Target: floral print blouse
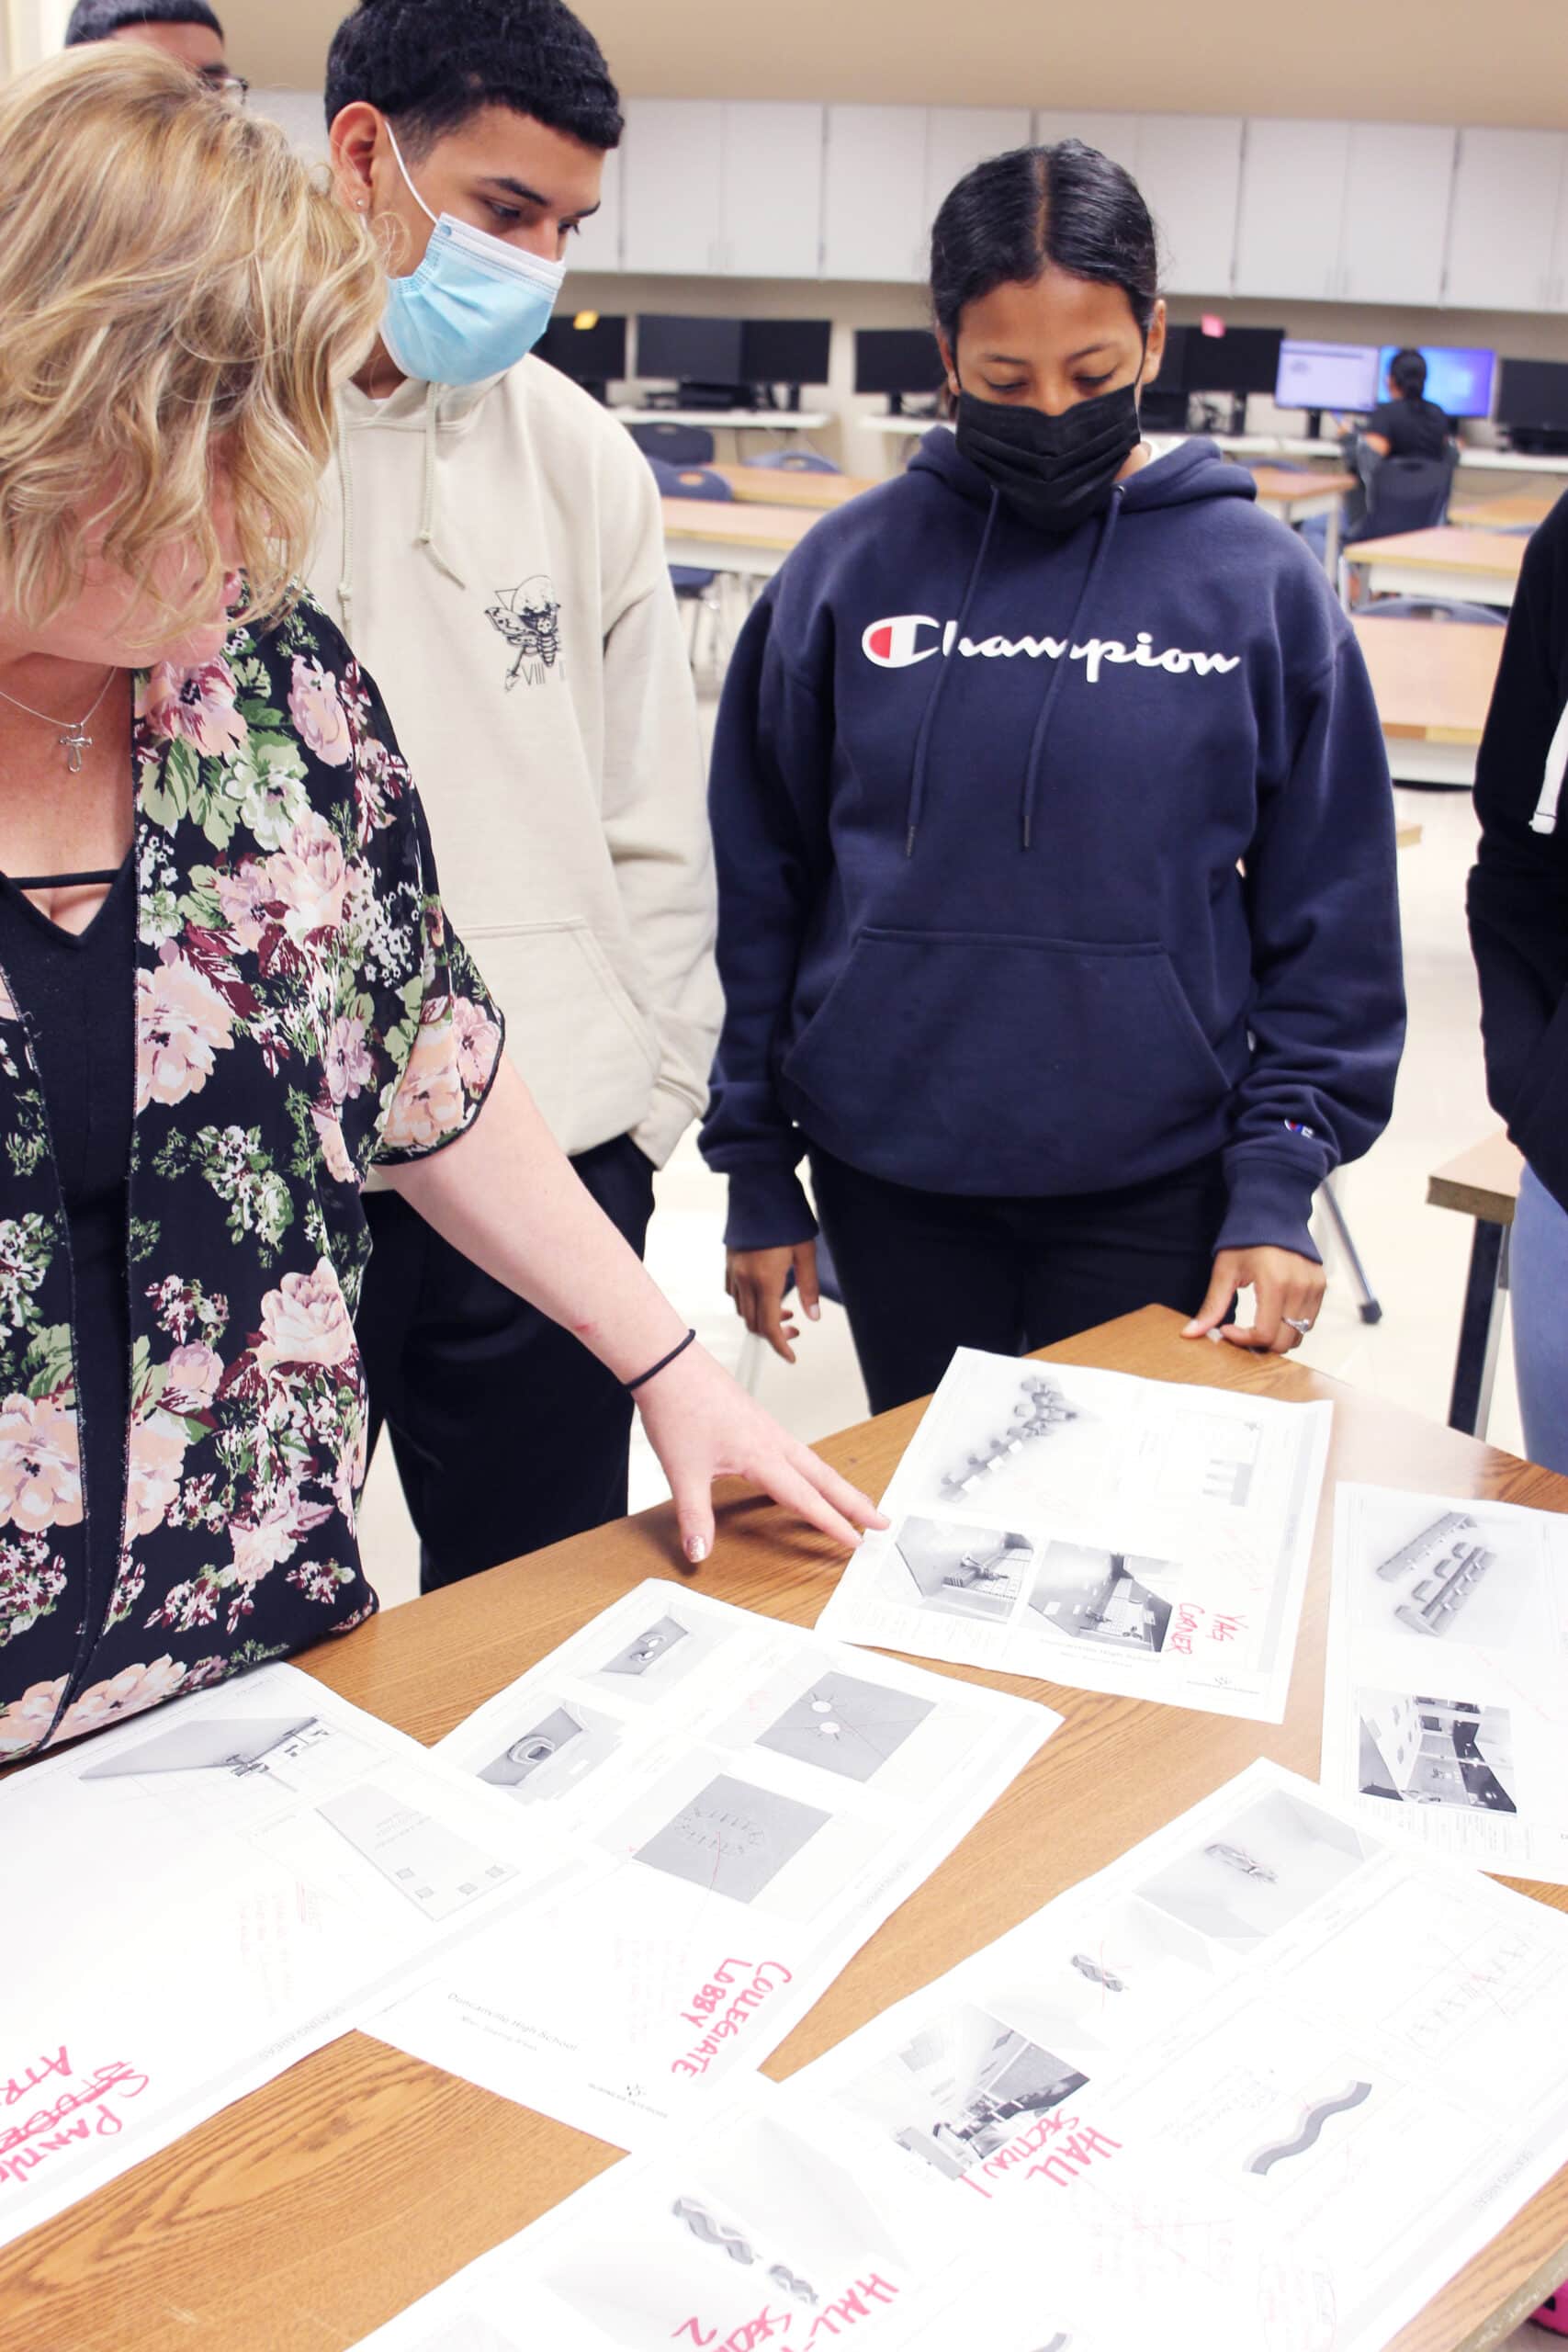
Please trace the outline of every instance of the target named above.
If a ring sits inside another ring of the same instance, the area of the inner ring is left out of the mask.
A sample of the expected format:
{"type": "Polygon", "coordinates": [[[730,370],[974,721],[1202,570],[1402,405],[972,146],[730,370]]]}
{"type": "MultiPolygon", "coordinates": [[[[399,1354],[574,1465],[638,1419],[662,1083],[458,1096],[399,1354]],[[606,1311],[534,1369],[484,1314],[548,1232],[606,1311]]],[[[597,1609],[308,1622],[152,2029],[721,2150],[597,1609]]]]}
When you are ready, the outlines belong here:
{"type": "Polygon", "coordinates": [[[129,1182],[131,1403],[118,1573],[106,1606],[89,1608],[70,1249],[27,1012],[0,974],[0,1762],[95,1728],[360,1623],[378,1606],[356,1553],[355,1511],[366,1467],[367,1399],[353,1321],[369,1245],[359,1190],[371,1167],[417,1159],[463,1132],[483,1102],[502,1056],[502,1022],[459,941],[446,928],[423,815],[376,690],[321,609],[303,598],[284,619],[255,629],[240,614],[221,658],[188,673],[162,666],[138,679],[133,744],[138,914],[135,1108],[129,1182]]]}

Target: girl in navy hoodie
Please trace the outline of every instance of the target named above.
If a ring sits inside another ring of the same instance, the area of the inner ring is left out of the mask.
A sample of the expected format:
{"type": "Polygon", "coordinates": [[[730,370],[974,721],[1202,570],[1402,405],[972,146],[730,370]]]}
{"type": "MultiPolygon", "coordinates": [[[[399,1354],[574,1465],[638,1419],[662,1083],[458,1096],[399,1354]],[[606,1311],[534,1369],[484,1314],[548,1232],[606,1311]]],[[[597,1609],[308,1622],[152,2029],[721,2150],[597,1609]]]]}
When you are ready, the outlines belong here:
{"type": "Polygon", "coordinates": [[[1247,1347],[1285,1351],[1313,1325],[1325,1283],[1308,1223],[1314,1191],[1337,1163],[1365,1151],[1387,1122],[1404,1027],[1391,791],[1379,724],[1355,639],[1306,549],[1254,505],[1251,478],[1198,440],[1156,461],[1140,440],[1137,401],[1165,344],[1153,223],[1133,180],[1102,154],[1072,141],[983,163],[947,198],[932,230],[932,299],[957,424],[927,435],[907,473],[824,519],[771,583],[742,632],[719,715],[711,797],[720,884],[719,958],[728,1001],[704,1152],[729,1178],[729,1290],[748,1325],[793,1362],[789,1276],[816,1315],[815,1219],[795,1170],[805,1156],[874,1409],[931,1389],[957,1345],[1031,1350],[1153,1300],[1247,1347]],[[1244,1285],[1257,1299],[1248,1329],[1226,1325],[1244,1285]]]}

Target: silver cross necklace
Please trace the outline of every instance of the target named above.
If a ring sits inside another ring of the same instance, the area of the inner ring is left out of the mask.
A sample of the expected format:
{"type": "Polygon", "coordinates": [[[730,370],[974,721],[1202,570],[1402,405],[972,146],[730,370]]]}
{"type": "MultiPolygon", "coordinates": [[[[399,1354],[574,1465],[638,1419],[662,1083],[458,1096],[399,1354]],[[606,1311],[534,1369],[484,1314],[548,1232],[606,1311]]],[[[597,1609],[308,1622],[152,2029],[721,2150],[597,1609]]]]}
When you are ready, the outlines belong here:
{"type": "Polygon", "coordinates": [[[93,746],[94,739],[85,729],[105,698],[118,671],[111,667],[97,695],[83,718],[74,723],[38,711],[0,688],[0,699],[28,715],[62,730],[57,740],[65,754],[70,774],[79,774],[83,766],[83,752],[93,746]]]}

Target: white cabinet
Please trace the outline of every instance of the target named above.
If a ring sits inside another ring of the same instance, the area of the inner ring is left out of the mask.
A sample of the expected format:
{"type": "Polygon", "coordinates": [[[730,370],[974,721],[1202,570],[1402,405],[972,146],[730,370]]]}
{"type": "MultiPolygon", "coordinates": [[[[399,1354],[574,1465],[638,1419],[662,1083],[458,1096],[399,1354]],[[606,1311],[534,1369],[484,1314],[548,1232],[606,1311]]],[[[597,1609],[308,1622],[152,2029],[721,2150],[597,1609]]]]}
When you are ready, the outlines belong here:
{"type": "Polygon", "coordinates": [[[699,275],[715,273],[719,267],[719,225],[722,180],[722,107],[715,101],[634,99],[627,102],[622,187],[622,263],[627,272],[699,275]]]}
{"type": "Polygon", "coordinates": [[[1027,107],[935,107],[928,108],[924,222],[928,231],[946,196],[962,177],[981,161],[1031,143],[1032,133],[1032,117],[1027,107]]]}
{"type": "Polygon", "coordinates": [[[1466,129],[1461,131],[1453,194],[1444,300],[1451,306],[1463,309],[1531,311],[1552,307],[1551,279],[1568,265],[1568,254],[1556,240],[1568,139],[1553,131],[1466,129]]]}
{"type": "Polygon", "coordinates": [[[1173,293],[1224,295],[1230,292],[1235,266],[1241,174],[1242,124],[1239,119],[1147,115],[1139,120],[1134,173],[1161,235],[1164,288],[1173,293]]]}
{"type": "Polygon", "coordinates": [[[1034,135],[1037,144],[1055,144],[1066,139],[1076,139],[1104,153],[1136,176],[1139,118],[1133,114],[1088,110],[1060,109],[1037,109],[1034,118],[1034,135]]]}
{"type": "Polygon", "coordinates": [[[582,223],[580,232],[568,243],[567,257],[570,272],[617,273],[621,267],[622,201],[622,162],[619,149],[605,154],[600,209],[582,223]]]}
{"type": "Polygon", "coordinates": [[[724,275],[751,277],[816,277],[819,267],[824,113],[820,105],[763,102],[725,102],[722,111],[718,267],[724,275]]]}
{"type": "Polygon", "coordinates": [[[1247,122],[1244,148],[1235,294],[1277,299],[1326,300],[1335,296],[1340,265],[1340,237],[1350,128],[1344,123],[1258,119],[1247,122]]]}
{"type": "Polygon", "coordinates": [[[1456,132],[1425,125],[1356,124],[1351,126],[1345,190],[1339,297],[1355,301],[1430,306],[1440,300],[1453,174],[1456,132]]]}
{"type": "Polygon", "coordinates": [[[842,105],[828,106],[824,188],[822,274],[826,278],[909,282],[923,279],[928,266],[925,188],[927,109],[922,107],[842,105]]]}

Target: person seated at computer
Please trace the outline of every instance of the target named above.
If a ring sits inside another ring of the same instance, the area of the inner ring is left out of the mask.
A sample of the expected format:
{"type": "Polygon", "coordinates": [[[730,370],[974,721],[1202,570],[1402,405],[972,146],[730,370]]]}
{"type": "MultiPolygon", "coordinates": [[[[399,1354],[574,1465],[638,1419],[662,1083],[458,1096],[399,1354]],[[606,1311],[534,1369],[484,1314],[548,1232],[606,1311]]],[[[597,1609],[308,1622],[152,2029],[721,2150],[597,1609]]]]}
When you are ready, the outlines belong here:
{"type": "Polygon", "coordinates": [[[926,435],[908,472],[822,518],[770,583],[744,628],[722,699],[711,788],[727,1008],[703,1149],[729,1182],[728,1290],[750,1329],[793,1362],[792,1274],[808,1318],[818,1304],[814,1214],[795,1172],[804,1155],[873,1403],[880,1410],[935,1387],[957,1346],[1031,1350],[1154,1301],[1194,1317],[1187,1330],[1282,1353],[1312,1328],[1325,1287],[1308,1224],[1314,1194],[1338,1160],[1364,1152],[1388,1119],[1404,1026],[1391,797],[1378,718],[1355,637],[1309,551],[1258,511],[1251,478],[1199,438],[1157,459],[1143,438],[1138,404],[1164,354],[1155,229],[1136,184],[1108,157],[1073,140],[984,162],[947,197],[931,232],[933,307],[956,423],[926,435]],[[1243,1287],[1258,1304],[1240,1329],[1227,1320],[1243,1287]]]}
{"type": "Polygon", "coordinates": [[[1451,421],[1440,407],[1424,397],[1428,368],[1420,351],[1405,347],[1395,354],[1388,371],[1385,401],[1374,411],[1361,435],[1362,446],[1382,459],[1391,456],[1441,459],[1453,432],[1451,421]]]}

